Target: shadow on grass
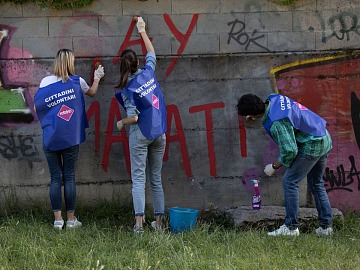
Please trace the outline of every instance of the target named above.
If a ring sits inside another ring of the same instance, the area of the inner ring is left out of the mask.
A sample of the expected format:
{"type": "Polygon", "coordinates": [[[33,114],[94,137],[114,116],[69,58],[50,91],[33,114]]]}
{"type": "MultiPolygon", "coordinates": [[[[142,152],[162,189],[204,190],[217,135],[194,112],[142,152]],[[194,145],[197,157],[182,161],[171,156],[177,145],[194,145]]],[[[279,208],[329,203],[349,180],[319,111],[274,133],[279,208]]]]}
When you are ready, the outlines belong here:
{"type": "MultiPolygon", "coordinates": [[[[102,199],[95,200],[90,204],[78,200],[76,211],[76,216],[85,224],[92,224],[96,223],[100,226],[106,226],[118,228],[127,228],[132,229],[134,222],[134,214],[132,198],[128,197],[115,197],[108,200],[102,199]]],[[[200,211],[197,220],[197,225],[200,226],[204,225],[207,229],[209,233],[220,230],[228,230],[245,231],[250,230],[271,231],[281,226],[283,221],[276,221],[271,224],[264,222],[246,223],[236,226],[232,216],[227,212],[210,204],[209,209],[200,211]]],[[[26,203],[20,203],[15,194],[11,193],[3,200],[0,215],[0,221],[9,217],[13,217],[52,224],[54,218],[51,211],[49,199],[41,201],[27,200],[26,203]]],[[[358,222],[359,217],[358,213],[352,212],[344,212],[344,220],[338,218],[334,218],[333,225],[335,231],[344,231],[354,227],[354,222],[358,222]]],[[[304,221],[300,220],[301,224],[299,229],[303,233],[312,233],[318,226],[318,221],[314,220],[310,220],[304,221]]],[[[151,209],[147,207],[145,213],[147,226],[150,226],[151,221],[155,219],[151,209]]],[[[169,228],[169,215],[165,215],[165,223],[169,228]]]]}
{"type": "MultiPolygon", "coordinates": [[[[119,228],[127,227],[132,228],[134,221],[134,214],[132,198],[130,197],[118,197],[116,198],[112,198],[108,200],[102,199],[94,200],[91,204],[83,202],[79,198],[77,201],[76,210],[75,214],[80,221],[86,224],[96,223],[100,225],[109,226],[119,228]]],[[[2,204],[0,215],[0,221],[10,217],[14,217],[20,219],[29,219],[40,222],[45,222],[51,224],[53,223],[54,217],[51,209],[49,200],[33,200],[29,199],[25,202],[19,202],[15,194],[10,196],[6,197],[2,204]]],[[[150,209],[146,209],[145,214],[146,218],[152,221],[154,217],[150,209]]],[[[62,216],[66,221],[66,214],[63,210],[62,216]]],[[[65,209],[64,204],[62,209],[65,209]]]]}

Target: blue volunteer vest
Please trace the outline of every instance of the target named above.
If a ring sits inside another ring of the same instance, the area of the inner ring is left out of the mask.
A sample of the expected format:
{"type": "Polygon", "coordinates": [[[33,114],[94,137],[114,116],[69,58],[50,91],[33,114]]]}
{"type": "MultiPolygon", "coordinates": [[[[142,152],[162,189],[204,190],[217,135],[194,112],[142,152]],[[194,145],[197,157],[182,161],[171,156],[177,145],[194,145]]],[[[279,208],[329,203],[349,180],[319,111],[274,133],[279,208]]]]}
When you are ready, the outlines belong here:
{"type": "Polygon", "coordinates": [[[326,121],[318,115],[299,103],[294,101],[288,97],[278,94],[274,95],[270,95],[267,100],[270,100],[270,110],[268,115],[267,122],[263,124],[264,128],[268,133],[271,137],[270,129],[273,122],[281,119],[288,118],[292,124],[294,128],[311,135],[317,137],[321,137],[326,135],[326,121]]]}
{"type": "Polygon", "coordinates": [[[79,144],[85,141],[85,130],[88,126],[88,123],[85,110],[85,103],[78,76],[70,76],[69,80],[65,83],[61,81],[51,84],[45,87],[39,88],[34,97],[34,101],[37,114],[43,130],[43,143],[46,149],[54,151],[65,149],[79,144]]]}
{"type": "Polygon", "coordinates": [[[165,133],[167,129],[166,118],[166,106],[163,94],[154,72],[150,66],[145,66],[142,72],[134,78],[122,89],[115,94],[115,96],[119,103],[126,109],[121,94],[122,93],[133,103],[140,112],[138,116],[138,125],[142,133],[146,138],[151,140],[156,138],[165,133]]]}

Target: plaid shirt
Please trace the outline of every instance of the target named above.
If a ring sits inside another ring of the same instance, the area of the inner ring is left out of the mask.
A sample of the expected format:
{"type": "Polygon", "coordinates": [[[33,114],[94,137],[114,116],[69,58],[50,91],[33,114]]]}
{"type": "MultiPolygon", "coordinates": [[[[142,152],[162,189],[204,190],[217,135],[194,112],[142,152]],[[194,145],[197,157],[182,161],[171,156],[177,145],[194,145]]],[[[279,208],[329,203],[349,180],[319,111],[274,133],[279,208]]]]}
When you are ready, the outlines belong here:
{"type": "MultiPolygon", "coordinates": [[[[315,137],[311,135],[295,129],[288,118],[284,118],[273,123],[270,129],[271,136],[280,149],[280,156],[278,160],[283,166],[287,167],[291,166],[292,163],[299,151],[300,152],[312,156],[321,156],[329,152],[332,148],[332,141],[329,133],[326,130],[326,135],[322,137],[315,137]]],[[[270,105],[269,105],[262,119],[262,122],[265,123],[269,112],[270,105]]]]}

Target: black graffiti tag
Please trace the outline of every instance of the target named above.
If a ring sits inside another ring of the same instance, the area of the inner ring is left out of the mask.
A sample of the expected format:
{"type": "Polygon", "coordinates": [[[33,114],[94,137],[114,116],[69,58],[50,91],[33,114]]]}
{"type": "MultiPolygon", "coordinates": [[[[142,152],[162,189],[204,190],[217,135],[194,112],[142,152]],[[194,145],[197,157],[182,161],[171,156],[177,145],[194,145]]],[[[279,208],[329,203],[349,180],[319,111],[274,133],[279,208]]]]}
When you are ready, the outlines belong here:
{"type": "Polygon", "coordinates": [[[356,96],[355,92],[352,92],[351,95],[351,115],[353,128],[354,132],[358,147],[359,147],[360,150],[360,101],[358,97],[356,96]]]}
{"type": "Polygon", "coordinates": [[[358,171],[355,165],[355,160],[354,156],[350,156],[349,158],[351,165],[350,171],[348,177],[351,181],[352,182],[354,182],[356,179],[358,182],[358,189],[360,192],[360,171],[358,171]]]}
{"type": "Polygon", "coordinates": [[[245,32],[245,23],[236,19],[237,20],[228,23],[228,25],[231,25],[231,29],[229,33],[229,38],[228,36],[227,44],[229,44],[232,39],[236,41],[237,43],[241,45],[245,45],[245,50],[247,50],[250,45],[250,44],[254,44],[259,47],[267,51],[269,51],[267,48],[257,42],[257,40],[262,38],[265,36],[264,34],[255,36],[257,34],[257,30],[256,29],[252,32],[251,37],[245,32]]]}
{"type": "Polygon", "coordinates": [[[360,36],[360,33],[358,23],[358,19],[357,15],[349,12],[343,12],[333,16],[329,18],[328,23],[332,33],[326,36],[326,27],[324,19],[320,13],[316,13],[321,26],[322,34],[322,42],[325,43],[330,39],[334,37],[340,40],[344,40],[345,38],[348,42],[350,39],[350,33],[352,32],[360,36]]]}
{"type": "Polygon", "coordinates": [[[34,146],[33,142],[34,142],[33,138],[30,136],[18,135],[17,137],[17,141],[13,133],[9,136],[1,136],[0,139],[0,154],[5,158],[9,160],[11,160],[17,158],[28,158],[33,157],[39,154],[39,153],[38,149],[34,146]]]}
{"type": "Polygon", "coordinates": [[[355,164],[355,160],[354,156],[349,156],[350,163],[351,167],[347,176],[346,173],[344,169],[344,167],[341,163],[337,168],[337,172],[338,173],[334,174],[334,171],[329,169],[329,167],[326,168],[325,173],[323,177],[325,184],[328,193],[335,190],[344,190],[349,192],[353,192],[352,188],[346,187],[352,184],[357,180],[358,184],[357,188],[360,192],[360,171],[358,171],[355,164]]]}

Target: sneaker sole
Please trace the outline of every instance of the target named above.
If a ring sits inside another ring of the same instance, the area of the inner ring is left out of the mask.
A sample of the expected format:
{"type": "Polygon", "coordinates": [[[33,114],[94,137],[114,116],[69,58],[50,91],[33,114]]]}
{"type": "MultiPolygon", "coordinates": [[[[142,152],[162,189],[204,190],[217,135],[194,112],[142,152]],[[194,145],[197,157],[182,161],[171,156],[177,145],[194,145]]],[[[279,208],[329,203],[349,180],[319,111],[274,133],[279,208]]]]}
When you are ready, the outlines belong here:
{"type": "Polygon", "coordinates": [[[66,226],[66,229],[74,229],[82,227],[83,226],[66,226]]]}

